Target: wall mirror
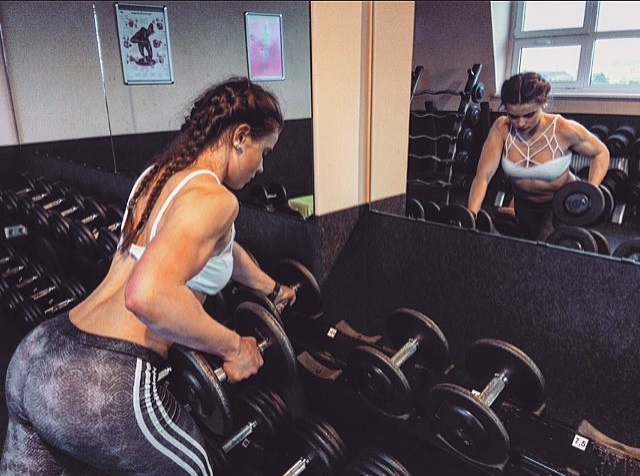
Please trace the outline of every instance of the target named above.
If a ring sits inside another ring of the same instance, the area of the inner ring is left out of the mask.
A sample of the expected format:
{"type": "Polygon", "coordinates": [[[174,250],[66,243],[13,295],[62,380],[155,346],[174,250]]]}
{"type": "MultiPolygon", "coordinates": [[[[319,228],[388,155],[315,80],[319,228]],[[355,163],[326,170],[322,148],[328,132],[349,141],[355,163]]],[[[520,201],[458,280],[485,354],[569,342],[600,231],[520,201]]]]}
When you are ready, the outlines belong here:
{"type": "MultiPolygon", "coordinates": [[[[280,160],[265,161],[264,187],[272,180],[284,186],[290,198],[313,193],[311,125],[310,12],[308,1],[282,2],[140,2],[156,11],[161,7],[166,7],[166,18],[160,18],[170,34],[173,81],[162,84],[125,84],[115,2],[3,2],[0,7],[3,49],[8,91],[15,117],[14,127],[20,147],[46,142],[49,150],[58,151],[60,155],[73,154],[73,161],[111,172],[137,175],[148,159],[163,148],[178,129],[193,102],[210,84],[231,76],[248,74],[244,12],[249,11],[282,15],[286,76],[285,80],[260,83],[279,96],[287,124],[276,149],[280,160]],[[60,147],[59,143],[73,141],[73,150],[60,147]]],[[[133,57],[139,52],[135,44],[129,49],[133,57]]],[[[150,17],[150,22],[158,23],[158,19],[150,17]]]]}
{"type": "MultiPolygon", "coordinates": [[[[509,26],[514,2],[429,2],[417,1],[415,5],[413,72],[411,111],[408,153],[407,197],[418,196],[421,200],[427,220],[425,227],[449,219],[455,222],[468,220],[466,216],[459,216],[456,209],[448,210],[453,216],[437,214],[448,204],[467,205],[468,193],[483,143],[490,126],[501,111],[495,88],[503,82],[509,61],[508,44],[509,26]],[[470,85],[471,70],[481,65],[478,81],[483,87],[481,98],[474,98],[479,89],[469,90],[471,98],[464,109],[461,93],[470,85]],[[456,150],[451,156],[452,143],[456,143],[456,150]],[[426,91],[440,94],[420,94],[426,91]]],[[[586,236],[573,230],[565,229],[552,246],[562,246],[609,259],[620,259],[615,253],[634,260],[639,260],[640,230],[638,184],[625,183],[626,194],[618,184],[617,172],[623,172],[630,177],[634,162],[612,153],[610,182],[617,191],[612,204],[611,197],[605,196],[608,215],[594,226],[584,226],[592,231],[586,236]]],[[[557,113],[581,123],[590,129],[603,124],[610,131],[602,137],[604,142],[617,128],[628,125],[640,133],[640,125],[632,103],[615,98],[599,97],[583,98],[555,95],[553,90],[548,112],[557,113]]],[[[509,185],[499,170],[490,187],[485,202],[492,215],[499,206],[509,206],[509,185]]],[[[501,239],[519,238],[509,221],[496,220],[494,234],[501,239]]],[[[576,175],[588,171],[586,158],[575,157],[572,164],[576,175]]],[[[409,202],[407,213],[413,216],[409,202]]],[[[374,203],[371,209],[375,211],[378,204],[374,203]]],[[[629,138],[631,143],[640,136],[629,138]]],[[[381,202],[380,211],[387,207],[381,202]]]]}

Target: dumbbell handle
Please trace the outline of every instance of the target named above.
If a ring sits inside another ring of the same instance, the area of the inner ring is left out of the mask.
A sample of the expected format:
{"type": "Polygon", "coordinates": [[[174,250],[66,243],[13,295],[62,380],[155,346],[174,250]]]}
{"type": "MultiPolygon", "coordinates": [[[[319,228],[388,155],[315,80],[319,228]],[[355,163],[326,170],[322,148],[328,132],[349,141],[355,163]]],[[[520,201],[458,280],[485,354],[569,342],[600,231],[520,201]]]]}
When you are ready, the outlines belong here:
{"type": "Polygon", "coordinates": [[[222,451],[226,454],[228,453],[253,432],[253,431],[258,425],[257,419],[250,421],[242,427],[231,437],[222,445],[222,451]]]}
{"type": "MultiPolygon", "coordinates": [[[[222,367],[219,367],[214,370],[214,373],[220,382],[224,382],[227,380],[227,376],[222,367]]],[[[259,342],[258,342],[257,346],[262,356],[264,354],[264,350],[271,344],[268,340],[268,339],[264,339],[259,342]]]]}
{"type": "Polygon", "coordinates": [[[506,387],[509,383],[508,372],[503,370],[500,374],[497,373],[477,397],[488,406],[491,406],[506,387]]]}
{"type": "Polygon", "coordinates": [[[409,339],[391,358],[391,362],[398,367],[402,366],[411,356],[415,354],[421,343],[422,339],[418,337],[414,337],[409,339]]]}
{"type": "Polygon", "coordinates": [[[294,465],[290,467],[290,469],[285,472],[282,476],[297,476],[301,474],[305,471],[307,467],[310,462],[310,459],[306,457],[301,457],[294,465]]]}

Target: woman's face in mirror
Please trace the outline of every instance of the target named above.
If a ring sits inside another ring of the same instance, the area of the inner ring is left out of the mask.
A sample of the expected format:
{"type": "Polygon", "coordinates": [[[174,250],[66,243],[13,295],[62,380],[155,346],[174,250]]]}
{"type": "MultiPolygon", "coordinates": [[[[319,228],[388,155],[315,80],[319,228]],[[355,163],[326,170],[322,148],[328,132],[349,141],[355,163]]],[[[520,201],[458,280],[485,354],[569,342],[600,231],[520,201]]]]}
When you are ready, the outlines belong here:
{"type": "Polygon", "coordinates": [[[506,107],[507,116],[512,127],[514,127],[520,135],[534,133],[542,117],[542,105],[536,102],[530,102],[532,103],[518,104],[507,104],[506,107]]]}

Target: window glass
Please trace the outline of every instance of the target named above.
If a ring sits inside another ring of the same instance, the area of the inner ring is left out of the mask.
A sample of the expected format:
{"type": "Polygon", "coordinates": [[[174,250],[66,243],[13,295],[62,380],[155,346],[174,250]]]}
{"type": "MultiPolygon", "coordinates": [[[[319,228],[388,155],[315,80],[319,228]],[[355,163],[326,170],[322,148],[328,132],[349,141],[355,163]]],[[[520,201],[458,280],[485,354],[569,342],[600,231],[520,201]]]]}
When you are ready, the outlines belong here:
{"type": "Polygon", "coordinates": [[[546,79],[551,82],[574,82],[577,80],[581,46],[577,45],[571,45],[569,46],[545,47],[526,47],[522,48],[519,69],[521,72],[532,71],[538,72],[546,79]]]}
{"type": "Polygon", "coordinates": [[[636,85],[640,85],[640,38],[621,38],[619,39],[603,39],[595,41],[592,71],[590,81],[591,85],[618,85],[623,86],[636,85]]]}
{"type": "Polygon", "coordinates": [[[600,3],[596,31],[602,32],[609,31],[640,30],[640,2],[634,1],[628,1],[624,2],[618,1],[602,1],[600,3]]]}
{"type": "Polygon", "coordinates": [[[582,28],[585,14],[585,1],[559,1],[555,2],[543,1],[526,1],[524,7],[524,18],[523,31],[532,31],[571,28],[582,28]]]}

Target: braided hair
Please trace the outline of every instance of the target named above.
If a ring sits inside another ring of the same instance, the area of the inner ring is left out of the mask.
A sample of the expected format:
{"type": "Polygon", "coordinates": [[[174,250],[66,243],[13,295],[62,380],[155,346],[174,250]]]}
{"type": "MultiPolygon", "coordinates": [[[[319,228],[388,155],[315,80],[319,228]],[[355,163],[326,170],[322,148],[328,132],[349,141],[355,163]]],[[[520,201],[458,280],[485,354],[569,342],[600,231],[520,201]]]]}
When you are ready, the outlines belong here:
{"type": "Polygon", "coordinates": [[[536,102],[542,105],[546,103],[552,86],[539,74],[534,72],[525,72],[513,76],[504,82],[501,91],[501,106],[505,106],[508,104],[524,104],[532,102],[536,102]]]}
{"type": "Polygon", "coordinates": [[[140,235],[164,186],[173,175],[193,164],[201,153],[209,146],[225,140],[231,140],[231,132],[235,126],[246,124],[250,127],[249,135],[256,140],[282,130],[284,121],[278,100],[273,94],[244,77],[235,77],[213,86],[203,93],[195,102],[181,127],[178,135],[167,148],[152,159],[153,165],[144,177],[127,205],[127,219],[124,226],[121,248],[128,249],[140,235]],[[140,220],[134,225],[133,210],[140,199],[148,193],[148,199],[140,220]]]}

